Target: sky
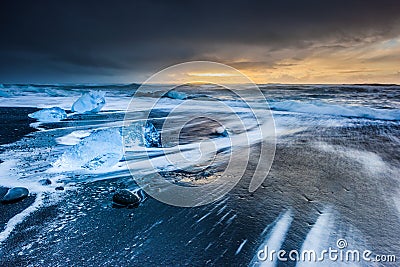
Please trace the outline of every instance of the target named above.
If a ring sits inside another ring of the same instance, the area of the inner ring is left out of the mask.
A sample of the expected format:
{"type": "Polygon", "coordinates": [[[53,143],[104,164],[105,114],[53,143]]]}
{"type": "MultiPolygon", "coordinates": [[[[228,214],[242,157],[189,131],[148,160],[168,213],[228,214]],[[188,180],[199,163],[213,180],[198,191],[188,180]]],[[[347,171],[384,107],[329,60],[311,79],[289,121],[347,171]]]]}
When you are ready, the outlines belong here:
{"type": "MultiPolygon", "coordinates": [[[[153,74],[174,64],[198,60],[219,62],[236,68],[257,83],[393,83],[400,84],[400,0],[362,1],[307,1],[284,1],[224,1],[163,1],[159,0],[137,1],[72,1],[30,1],[6,0],[1,2],[0,15],[0,83],[118,83],[143,82],[153,74]]],[[[203,75],[214,72],[210,70],[203,75]]]]}

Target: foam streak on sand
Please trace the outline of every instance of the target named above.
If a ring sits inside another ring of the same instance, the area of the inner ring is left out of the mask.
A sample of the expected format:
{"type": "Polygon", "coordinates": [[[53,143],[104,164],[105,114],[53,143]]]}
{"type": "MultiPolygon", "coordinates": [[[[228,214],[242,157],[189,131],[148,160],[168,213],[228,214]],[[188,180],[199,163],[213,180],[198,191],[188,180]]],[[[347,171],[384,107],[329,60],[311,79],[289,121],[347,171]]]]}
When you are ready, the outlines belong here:
{"type": "Polygon", "coordinates": [[[272,261],[268,258],[264,261],[260,261],[258,257],[258,252],[266,247],[268,248],[268,252],[272,250],[279,251],[284,241],[289,228],[293,220],[292,210],[288,210],[282,215],[278,217],[278,219],[274,222],[274,226],[261,246],[257,249],[256,254],[250,264],[250,266],[261,266],[265,267],[270,266],[276,266],[277,262],[277,257],[274,256],[272,261]]]}
{"type": "Polygon", "coordinates": [[[369,171],[369,173],[378,174],[385,171],[389,169],[389,167],[383,160],[380,156],[373,152],[347,148],[341,146],[326,144],[328,143],[319,142],[314,145],[323,151],[334,153],[337,155],[343,156],[356,161],[363,165],[365,169],[369,171]]]}
{"type": "Polygon", "coordinates": [[[400,120],[400,111],[392,109],[379,109],[361,106],[341,105],[330,104],[319,101],[310,102],[308,103],[296,101],[282,101],[280,102],[274,102],[270,103],[271,109],[281,111],[288,111],[292,112],[305,113],[327,115],[346,117],[361,118],[384,120],[400,120]]]}
{"type": "MultiPolygon", "coordinates": [[[[328,241],[332,230],[334,226],[334,217],[332,213],[330,208],[326,208],[323,212],[319,217],[314,225],[310,231],[307,235],[305,240],[301,248],[301,253],[306,250],[311,251],[315,251],[317,254],[318,252],[328,248],[328,241]]],[[[304,261],[299,261],[296,266],[300,267],[313,266],[320,266],[321,264],[320,262],[304,261]]]]}
{"type": "Polygon", "coordinates": [[[240,245],[235,253],[235,255],[239,254],[243,247],[247,242],[247,239],[245,239],[240,245]]]}
{"type": "Polygon", "coordinates": [[[27,217],[34,212],[42,205],[43,201],[43,195],[39,193],[36,197],[35,201],[27,208],[10,219],[7,223],[5,228],[0,234],[0,244],[6,240],[17,225],[24,221],[26,217],[27,217]]]}

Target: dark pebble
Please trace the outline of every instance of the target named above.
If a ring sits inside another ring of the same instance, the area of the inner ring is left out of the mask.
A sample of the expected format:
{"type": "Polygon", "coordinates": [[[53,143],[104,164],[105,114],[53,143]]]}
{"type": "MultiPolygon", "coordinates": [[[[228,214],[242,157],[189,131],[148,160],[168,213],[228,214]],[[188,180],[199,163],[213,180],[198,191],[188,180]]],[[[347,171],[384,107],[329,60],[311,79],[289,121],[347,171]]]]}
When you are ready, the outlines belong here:
{"type": "Polygon", "coordinates": [[[40,182],[39,183],[42,185],[50,185],[52,183],[50,179],[42,179],[38,181],[40,182]]]}
{"type": "Polygon", "coordinates": [[[9,189],[7,193],[3,198],[1,201],[1,202],[5,204],[18,202],[19,201],[27,197],[29,193],[29,190],[23,187],[14,187],[16,188],[9,189]]]}
{"type": "Polygon", "coordinates": [[[62,186],[55,187],[55,190],[60,190],[60,191],[64,190],[64,187],[63,186],[62,186]]]}
{"type": "Polygon", "coordinates": [[[140,202],[140,198],[135,194],[128,190],[124,189],[123,189],[121,190],[120,190],[114,194],[112,199],[115,203],[126,206],[131,205],[139,204],[140,202]]]}

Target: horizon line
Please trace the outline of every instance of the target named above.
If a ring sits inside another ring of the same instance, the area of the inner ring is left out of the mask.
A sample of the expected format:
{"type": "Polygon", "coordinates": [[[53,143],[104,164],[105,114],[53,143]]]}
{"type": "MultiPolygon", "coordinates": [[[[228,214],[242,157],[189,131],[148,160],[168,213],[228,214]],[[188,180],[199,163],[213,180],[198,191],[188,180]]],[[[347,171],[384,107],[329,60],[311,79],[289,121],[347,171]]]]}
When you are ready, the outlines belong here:
{"type": "MultiPolygon", "coordinates": [[[[66,85],[89,85],[93,86],[116,85],[141,85],[144,83],[136,82],[114,83],[100,82],[102,83],[75,82],[53,82],[55,83],[47,82],[43,83],[33,82],[19,82],[11,83],[8,82],[4,83],[0,83],[0,90],[2,85],[59,85],[61,86],[66,85]]],[[[356,85],[363,86],[361,85],[370,86],[400,86],[400,84],[394,83],[253,83],[259,85],[356,85]]],[[[176,83],[155,83],[151,85],[174,85],[176,83]]],[[[243,85],[250,84],[252,83],[231,83],[231,85],[243,85]]],[[[188,82],[188,83],[177,84],[175,85],[195,84],[197,83],[192,83],[188,82]]],[[[214,84],[212,83],[203,83],[206,84],[214,84]]]]}

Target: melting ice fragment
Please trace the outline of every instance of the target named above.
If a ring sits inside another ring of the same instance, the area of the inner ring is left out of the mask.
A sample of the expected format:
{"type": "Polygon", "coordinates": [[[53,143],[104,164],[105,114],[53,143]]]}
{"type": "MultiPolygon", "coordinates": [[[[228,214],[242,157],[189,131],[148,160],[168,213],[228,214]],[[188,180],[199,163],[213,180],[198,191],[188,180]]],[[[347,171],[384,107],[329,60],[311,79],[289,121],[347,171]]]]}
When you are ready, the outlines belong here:
{"type": "Polygon", "coordinates": [[[53,165],[56,167],[69,170],[82,169],[96,170],[111,167],[118,163],[123,156],[123,152],[122,137],[120,133],[120,128],[110,128],[95,131],[90,135],[81,140],[78,144],[67,150],[53,165]]]}
{"type": "Polygon", "coordinates": [[[50,108],[46,108],[27,115],[31,118],[33,118],[38,120],[41,122],[57,122],[66,118],[67,116],[66,112],[62,109],[58,107],[54,107],[50,108]]]}
{"type": "Polygon", "coordinates": [[[99,91],[91,91],[87,93],[86,93],[79,98],[79,99],[75,101],[71,108],[72,112],[83,113],[96,113],[100,111],[105,104],[105,92],[99,91]]]}
{"type": "Polygon", "coordinates": [[[165,95],[170,98],[175,99],[183,100],[187,98],[187,95],[185,93],[176,91],[170,91],[165,95]]]}
{"type": "Polygon", "coordinates": [[[148,122],[146,122],[144,129],[144,142],[146,147],[161,147],[161,139],[160,135],[157,130],[152,123],[148,122]]]}
{"type": "Polygon", "coordinates": [[[128,126],[125,127],[123,131],[124,142],[126,147],[133,147],[142,146],[150,148],[151,147],[161,147],[161,139],[160,135],[157,130],[152,123],[139,121],[140,122],[134,122],[128,126]]]}

